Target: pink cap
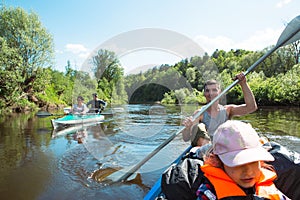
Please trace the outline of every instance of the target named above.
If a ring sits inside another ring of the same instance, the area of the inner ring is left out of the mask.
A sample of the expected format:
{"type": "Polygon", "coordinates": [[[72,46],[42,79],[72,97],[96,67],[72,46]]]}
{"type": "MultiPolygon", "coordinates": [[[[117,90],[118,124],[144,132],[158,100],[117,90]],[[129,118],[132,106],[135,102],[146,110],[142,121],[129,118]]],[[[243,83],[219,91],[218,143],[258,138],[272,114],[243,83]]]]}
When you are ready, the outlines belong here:
{"type": "Polygon", "coordinates": [[[240,121],[233,120],[229,120],[224,123],[220,125],[214,134],[213,141],[213,150],[214,154],[218,155],[222,162],[229,167],[233,167],[249,163],[256,161],[273,161],[274,157],[265,149],[263,148],[258,135],[251,125],[245,123],[240,121]]]}

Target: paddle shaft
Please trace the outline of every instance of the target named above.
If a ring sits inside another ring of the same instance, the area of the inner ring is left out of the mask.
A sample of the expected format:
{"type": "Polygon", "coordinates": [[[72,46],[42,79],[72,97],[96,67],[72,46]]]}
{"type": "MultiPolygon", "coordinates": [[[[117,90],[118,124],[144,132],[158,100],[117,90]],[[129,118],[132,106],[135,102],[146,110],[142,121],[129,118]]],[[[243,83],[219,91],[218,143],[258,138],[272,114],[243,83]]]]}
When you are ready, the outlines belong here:
{"type": "Polygon", "coordinates": [[[37,113],[36,116],[39,117],[43,117],[56,116],[60,116],[67,115],[63,113],[61,114],[55,114],[49,113],[45,112],[47,113],[37,113]]]}
{"type": "Polygon", "coordinates": [[[37,113],[36,116],[41,117],[57,116],[74,115],[78,116],[93,115],[100,115],[97,113],[92,113],[78,114],[63,114],[65,113],[59,114],[45,113],[37,113]]]}
{"type": "MultiPolygon", "coordinates": [[[[186,128],[184,127],[182,128],[172,135],[160,145],[156,148],[147,156],[125,174],[118,179],[117,182],[124,181],[128,178],[134,173],[145,163],[164,147],[186,128]]],[[[276,45],[258,60],[245,71],[244,74],[245,76],[253,70],[271,54],[275,51],[281,46],[289,44],[288,41],[300,31],[300,27],[299,27],[293,31],[289,36],[282,40],[280,40],[280,39],[285,36],[282,34],[279,39],[276,45]]],[[[197,119],[199,117],[213,104],[217,101],[232,88],[240,81],[237,79],[225,89],[215,98],[206,105],[198,112],[193,116],[193,121],[197,119]]]]}

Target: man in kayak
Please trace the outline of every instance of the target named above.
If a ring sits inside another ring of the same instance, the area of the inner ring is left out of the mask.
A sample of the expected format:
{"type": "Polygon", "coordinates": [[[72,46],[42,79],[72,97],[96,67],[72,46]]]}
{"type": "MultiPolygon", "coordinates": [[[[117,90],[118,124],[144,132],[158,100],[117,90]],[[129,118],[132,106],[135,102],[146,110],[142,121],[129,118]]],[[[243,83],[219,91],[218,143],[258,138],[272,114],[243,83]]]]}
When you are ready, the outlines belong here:
{"type": "Polygon", "coordinates": [[[89,101],[86,105],[88,106],[91,105],[90,113],[91,112],[97,113],[101,113],[101,111],[105,108],[107,104],[104,100],[98,99],[98,97],[97,93],[93,93],[93,95],[92,93],[93,99],[89,101]]]}
{"type": "MultiPolygon", "coordinates": [[[[212,140],[213,134],[218,127],[220,125],[226,121],[234,116],[242,116],[253,112],[257,110],[257,105],[253,94],[247,82],[245,75],[242,72],[235,77],[239,80],[239,85],[241,86],[244,97],[245,104],[237,105],[231,104],[223,106],[224,105],[219,104],[219,100],[217,101],[202,114],[198,118],[193,121],[193,117],[187,117],[183,122],[183,124],[186,128],[182,132],[183,136],[183,140],[186,141],[190,140],[192,135],[191,130],[193,126],[201,122],[205,124],[207,130],[212,140]]],[[[208,103],[219,95],[221,92],[220,84],[214,80],[210,80],[205,83],[204,88],[204,95],[206,99],[207,103],[208,103]]],[[[202,109],[195,111],[195,113],[201,110],[202,109]]]]}
{"type": "Polygon", "coordinates": [[[233,120],[229,120],[219,126],[214,135],[212,152],[208,153],[204,160],[204,165],[200,167],[206,178],[199,187],[196,193],[199,200],[214,199],[269,199],[271,200],[290,199],[277,189],[273,181],[276,179],[277,175],[272,167],[263,161],[274,161],[274,158],[262,145],[259,137],[255,130],[250,125],[240,121],[233,120]]]}

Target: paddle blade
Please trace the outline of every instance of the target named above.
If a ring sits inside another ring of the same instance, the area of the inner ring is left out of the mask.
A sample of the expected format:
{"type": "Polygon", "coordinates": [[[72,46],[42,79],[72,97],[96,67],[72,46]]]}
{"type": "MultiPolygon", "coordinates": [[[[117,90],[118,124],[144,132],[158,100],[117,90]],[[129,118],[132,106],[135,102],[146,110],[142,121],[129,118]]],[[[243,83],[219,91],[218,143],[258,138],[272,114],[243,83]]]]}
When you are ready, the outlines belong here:
{"type": "Polygon", "coordinates": [[[136,178],[137,175],[139,174],[135,173],[131,173],[130,175],[126,176],[126,179],[123,179],[124,176],[128,174],[127,173],[129,170],[129,168],[124,168],[126,169],[120,168],[107,168],[105,169],[101,169],[94,171],[91,177],[97,181],[98,182],[100,182],[110,184],[125,181],[131,181],[136,178]],[[129,178],[130,178],[130,180],[126,180],[129,178]]]}
{"type": "Polygon", "coordinates": [[[38,117],[42,118],[52,116],[63,116],[66,114],[54,114],[44,111],[40,111],[35,115],[38,117]]]}
{"type": "Polygon", "coordinates": [[[300,15],[296,17],[291,21],[290,21],[280,36],[280,37],[277,42],[276,46],[284,46],[292,43],[300,39],[300,15]]]}
{"type": "Polygon", "coordinates": [[[128,167],[126,168],[117,170],[113,173],[109,174],[104,180],[108,181],[109,182],[121,182],[127,180],[127,178],[131,177],[135,172],[133,172],[127,173],[132,170],[130,169],[132,168],[128,167]]]}
{"type": "Polygon", "coordinates": [[[121,169],[108,168],[104,168],[106,169],[100,169],[96,170],[92,173],[91,178],[98,182],[102,182],[104,181],[108,182],[106,177],[110,175],[119,170],[121,169]]]}
{"type": "Polygon", "coordinates": [[[37,113],[36,116],[41,117],[46,117],[54,115],[48,112],[42,111],[41,111],[37,113]]]}

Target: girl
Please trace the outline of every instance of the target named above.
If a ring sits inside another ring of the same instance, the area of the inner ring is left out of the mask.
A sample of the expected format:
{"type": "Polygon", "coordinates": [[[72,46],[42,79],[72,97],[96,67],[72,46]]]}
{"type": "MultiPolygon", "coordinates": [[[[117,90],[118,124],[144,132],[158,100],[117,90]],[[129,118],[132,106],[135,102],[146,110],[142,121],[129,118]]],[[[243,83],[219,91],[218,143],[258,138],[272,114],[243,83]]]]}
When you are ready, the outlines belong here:
{"type": "Polygon", "coordinates": [[[75,114],[86,114],[89,110],[87,106],[85,106],[87,105],[83,103],[84,99],[82,96],[78,96],[77,99],[77,104],[74,104],[71,110],[72,113],[75,114]]]}
{"type": "Polygon", "coordinates": [[[205,180],[198,188],[197,195],[199,200],[214,199],[224,199],[228,200],[233,199],[237,200],[242,199],[262,199],[279,200],[290,199],[276,188],[273,182],[276,177],[276,173],[262,161],[273,161],[274,157],[265,149],[263,148],[258,135],[254,129],[249,125],[239,121],[229,120],[218,127],[214,135],[212,151],[205,159],[205,165],[201,166],[201,170],[204,172],[205,180]]]}

